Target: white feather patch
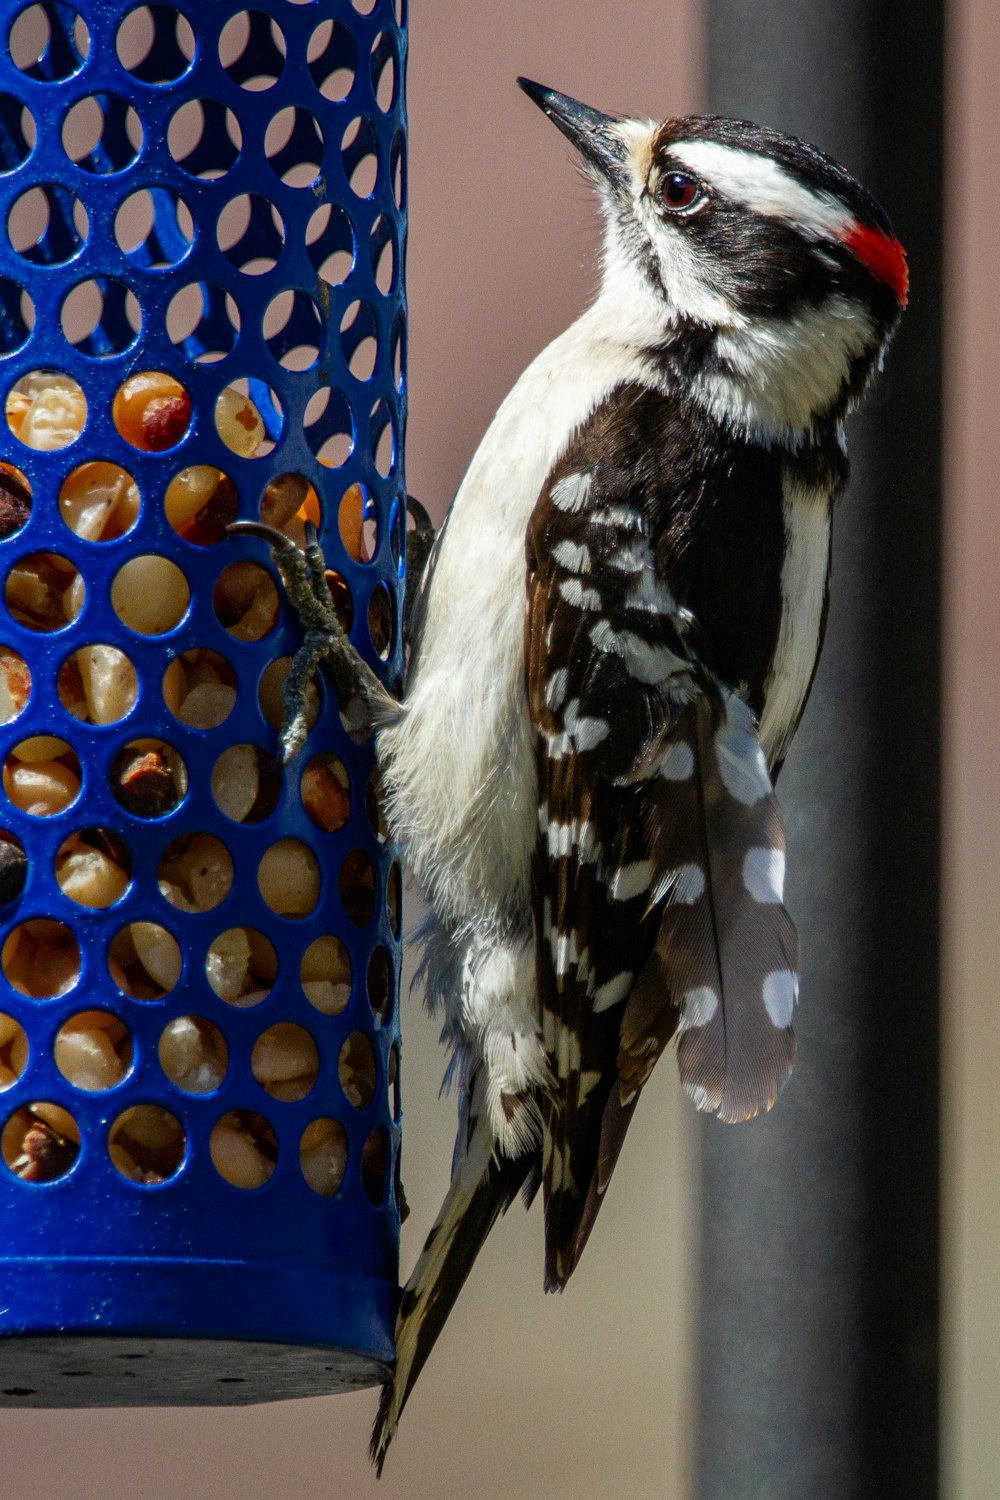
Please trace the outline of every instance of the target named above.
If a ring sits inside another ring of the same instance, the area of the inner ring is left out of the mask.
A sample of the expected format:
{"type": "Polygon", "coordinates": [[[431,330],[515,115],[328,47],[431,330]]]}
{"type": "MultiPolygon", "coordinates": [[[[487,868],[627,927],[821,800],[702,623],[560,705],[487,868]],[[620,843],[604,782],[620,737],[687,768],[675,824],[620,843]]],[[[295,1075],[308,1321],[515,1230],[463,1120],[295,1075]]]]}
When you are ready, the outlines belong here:
{"type": "Polygon", "coordinates": [[[585,752],[594,748],[610,734],[610,727],[606,722],[591,716],[579,715],[579,699],[574,699],[567,705],[564,715],[564,721],[566,733],[576,750],[580,752],[585,752]]]}
{"type": "MultiPolygon", "coordinates": [[[[429,591],[420,652],[407,685],[405,705],[398,722],[379,731],[378,750],[386,791],[386,812],[394,835],[401,843],[411,872],[440,916],[457,928],[483,926],[499,913],[530,908],[532,857],[537,839],[536,743],[525,690],[524,629],[525,533],[539,496],[572,437],[606,396],[623,381],[658,380],[640,344],[622,345],[607,338],[608,326],[619,328],[622,311],[601,299],[527,368],[499,410],[470,465],[437,544],[434,587],[429,591]]],[[[588,475],[559,482],[563,504],[584,505],[591,484],[588,475]]]]}
{"type": "Polygon", "coordinates": [[[578,1085],[578,1097],[582,1102],[589,1095],[601,1080],[602,1074],[598,1071],[583,1071],[579,1074],[578,1085]]]}
{"type": "Polygon", "coordinates": [[[552,503],[559,509],[565,512],[575,512],[581,509],[586,502],[591,484],[591,475],[587,473],[581,474],[577,473],[565,476],[559,480],[550,488],[549,497],[552,503]]]}
{"type": "Polygon", "coordinates": [[[786,859],[784,851],[774,848],[755,847],[748,849],[743,859],[742,876],[744,886],[756,902],[763,904],[780,904],[783,899],[786,859]]]}
{"type": "Polygon", "coordinates": [[[708,986],[701,986],[686,992],[683,997],[681,1018],[678,1024],[678,1030],[688,1030],[709,1024],[715,1015],[719,1005],[719,997],[715,990],[708,986]]]}
{"type": "Polygon", "coordinates": [[[779,1029],[784,1029],[790,1026],[793,1012],[798,996],[798,976],[791,970],[780,970],[769,973],[763,981],[762,998],[767,1013],[774,1026],[779,1029]]]}
{"type": "Polygon", "coordinates": [[[674,741],[667,745],[655,765],[653,772],[668,781],[680,781],[689,779],[694,771],[694,754],[691,746],[683,741],[674,741]]]}
{"type": "Polygon", "coordinates": [[[827,409],[841,391],[852,361],[874,345],[876,329],[862,306],[839,293],[791,318],[757,320],[718,333],[716,351],[724,363],[721,368],[701,371],[693,380],[690,393],[716,417],[758,440],[797,443],[819,413],[827,409]]]}
{"type": "Polygon", "coordinates": [[[691,905],[701,898],[706,888],[706,876],[701,866],[694,863],[687,863],[669,870],[664,874],[650,893],[650,906],[655,905],[663,899],[668,899],[673,903],[691,905]]]}
{"type": "Polygon", "coordinates": [[[662,683],[670,676],[688,672],[690,666],[666,646],[648,643],[632,631],[615,631],[606,620],[601,620],[591,628],[591,640],[598,649],[621,657],[628,672],[637,681],[650,685],[662,683]]]}
{"type": "MultiPolygon", "coordinates": [[[[606,558],[606,565],[618,572],[638,574],[642,570],[651,566],[649,546],[644,540],[631,539],[606,558]]],[[[596,519],[601,519],[599,515],[596,519]]]]}
{"type": "Polygon", "coordinates": [[[677,609],[677,602],[670,588],[658,578],[652,568],[646,567],[642,572],[637,582],[630,590],[625,601],[628,608],[634,609],[657,615],[675,613],[677,609]]]}
{"type": "Polygon", "coordinates": [[[557,709],[564,701],[568,685],[568,671],[564,668],[559,668],[551,674],[547,681],[545,695],[547,706],[553,710],[557,709]]]}
{"type": "Polygon", "coordinates": [[[567,539],[558,542],[552,549],[552,556],[556,563],[574,573],[581,573],[589,571],[591,567],[591,555],[588,547],[584,544],[579,544],[567,539]]]}
{"type": "Polygon", "coordinates": [[[559,1027],[555,1052],[556,1070],[557,1076],[565,1079],[573,1073],[579,1072],[581,1060],[581,1047],[579,1034],[562,1022],[559,1027]]]}
{"type": "Polygon", "coordinates": [[[546,851],[550,858],[567,858],[571,855],[581,863],[591,863],[596,859],[599,847],[598,831],[594,824],[588,820],[564,822],[545,822],[546,851]]]}
{"type": "Polygon", "coordinates": [[[749,708],[733,695],[729,695],[726,704],[726,722],[716,733],[714,747],[719,771],[725,787],[735,799],[748,806],[769,795],[772,789],[765,759],[752,727],[752,720],[749,708]]]}
{"type": "Polygon", "coordinates": [[[606,888],[609,901],[627,901],[645,893],[649,887],[653,871],[652,860],[641,860],[617,868],[607,882],[606,888]]]}
{"type": "Polygon", "coordinates": [[[596,589],[585,587],[576,577],[560,580],[559,590],[564,600],[573,607],[584,610],[599,610],[602,605],[601,595],[596,589]]]}
{"type": "Polygon", "coordinates": [[[596,1013],[602,1012],[626,999],[632,986],[634,975],[630,972],[621,972],[595,989],[592,1001],[592,1010],[596,1013]]]}

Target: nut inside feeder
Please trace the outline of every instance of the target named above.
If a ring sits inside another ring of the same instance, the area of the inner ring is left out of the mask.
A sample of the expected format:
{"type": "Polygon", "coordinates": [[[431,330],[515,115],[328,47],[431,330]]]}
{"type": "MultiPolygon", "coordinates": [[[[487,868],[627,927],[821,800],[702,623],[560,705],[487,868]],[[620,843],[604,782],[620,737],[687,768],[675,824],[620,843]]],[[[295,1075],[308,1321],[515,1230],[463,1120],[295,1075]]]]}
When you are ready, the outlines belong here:
{"type": "Polygon", "coordinates": [[[47,2],[9,11],[0,62],[0,202],[6,227],[0,249],[0,556],[3,584],[0,630],[0,1114],[0,1404],[71,1405],[246,1402],[378,1383],[391,1360],[397,1272],[399,874],[380,819],[372,750],[345,732],[329,683],[310,685],[307,747],[284,773],[274,767],[283,685],[299,639],[265,547],[226,534],[236,518],[262,520],[301,545],[311,524],[321,531],[337,608],[367,660],[391,676],[400,670],[398,589],[405,492],[402,475],[403,28],[393,0],[358,10],[338,2],[114,6],[47,2]]]}

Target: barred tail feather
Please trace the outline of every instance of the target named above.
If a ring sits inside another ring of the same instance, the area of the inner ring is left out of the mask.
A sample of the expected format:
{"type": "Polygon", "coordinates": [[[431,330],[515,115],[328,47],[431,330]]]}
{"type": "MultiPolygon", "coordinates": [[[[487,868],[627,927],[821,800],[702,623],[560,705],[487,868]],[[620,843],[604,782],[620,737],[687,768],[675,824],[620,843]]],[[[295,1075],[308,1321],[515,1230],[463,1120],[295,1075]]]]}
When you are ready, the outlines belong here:
{"type": "Polygon", "coordinates": [[[368,1452],[380,1476],[388,1447],[395,1435],[402,1410],[490,1230],[525,1185],[538,1161],[535,1153],[527,1153],[516,1159],[487,1157],[487,1168],[477,1177],[467,1169],[482,1142],[474,1142],[465,1163],[457,1171],[409,1281],[403,1291],[396,1324],[396,1361],[392,1381],[384,1386],[368,1452]]]}

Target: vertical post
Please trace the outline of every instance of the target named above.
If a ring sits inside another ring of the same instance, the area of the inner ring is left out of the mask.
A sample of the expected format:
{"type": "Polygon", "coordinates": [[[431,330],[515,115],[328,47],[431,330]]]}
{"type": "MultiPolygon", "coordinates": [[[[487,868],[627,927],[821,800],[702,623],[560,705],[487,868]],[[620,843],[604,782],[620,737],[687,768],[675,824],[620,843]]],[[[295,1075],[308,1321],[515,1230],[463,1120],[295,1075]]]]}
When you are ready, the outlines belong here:
{"type": "Polygon", "coordinates": [[[928,1500],[937,1494],[939,653],[940,363],[942,124],[942,14],[939,2],[914,9],[897,0],[762,0],[750,10],[739,0],[708,0],[709,106],[713,112],[750,117],[811,139],[845,161],[885,205],[909,254],[913,298],[874,401],[849,432],[854,479],[836,518],[831,623],[816,688],[779,787],[790,835],[790,904],[802,934],[804,966],[796,1074],[773,1115],[736,1130],[706,1121],[704,1135],[700,1335],[699,1500],[834,1500],[863,1495],[928,1500]]]}

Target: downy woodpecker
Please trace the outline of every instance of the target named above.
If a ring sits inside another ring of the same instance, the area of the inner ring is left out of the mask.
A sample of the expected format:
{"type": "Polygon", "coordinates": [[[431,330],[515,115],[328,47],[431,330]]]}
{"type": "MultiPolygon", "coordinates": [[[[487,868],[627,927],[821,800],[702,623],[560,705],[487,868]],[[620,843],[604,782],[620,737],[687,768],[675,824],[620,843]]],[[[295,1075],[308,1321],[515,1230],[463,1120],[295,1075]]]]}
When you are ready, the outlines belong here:
{"type": "MultiPolygon", "coordinates": [[[[521,88],[577,147],[606,219],[602,284],[594,304],[523,372],[482,441],[439,534],[421,591],[404,702],[396,703],[354,654],[331,610],[319,551],[278,544],[274,554],[308,630],[297,682],[326,656],[342,700],[352,697],[375,724],[390,825],[428,901],[422,968],[429,1005],[442,1016],[461,1113],[450,1188],[400,1303],[394,1382],[385,1389],[371,1445],[379,1469],[410,1390],[490,1228],[519,1192],[544,1194],[546,1288],[562,1288],[582,1255],[640,1093],[662,1051],[676,1035],[681,1081],[698,1108],[736,1122],[770,1108],[791,1069],[798,943],[784,903],[785,839],[773,785],[811,688],[826,617],[832,504],[847,480],[843,422],[878,370],[908,294],[905,256],[882,209],[844,168],[808,143],[744,121],[702,116],[654,121],[610,116],[525,79],[521,88]]],[[[305,726],[291,699],[285,758],[300,744],[305,726]]]]}

